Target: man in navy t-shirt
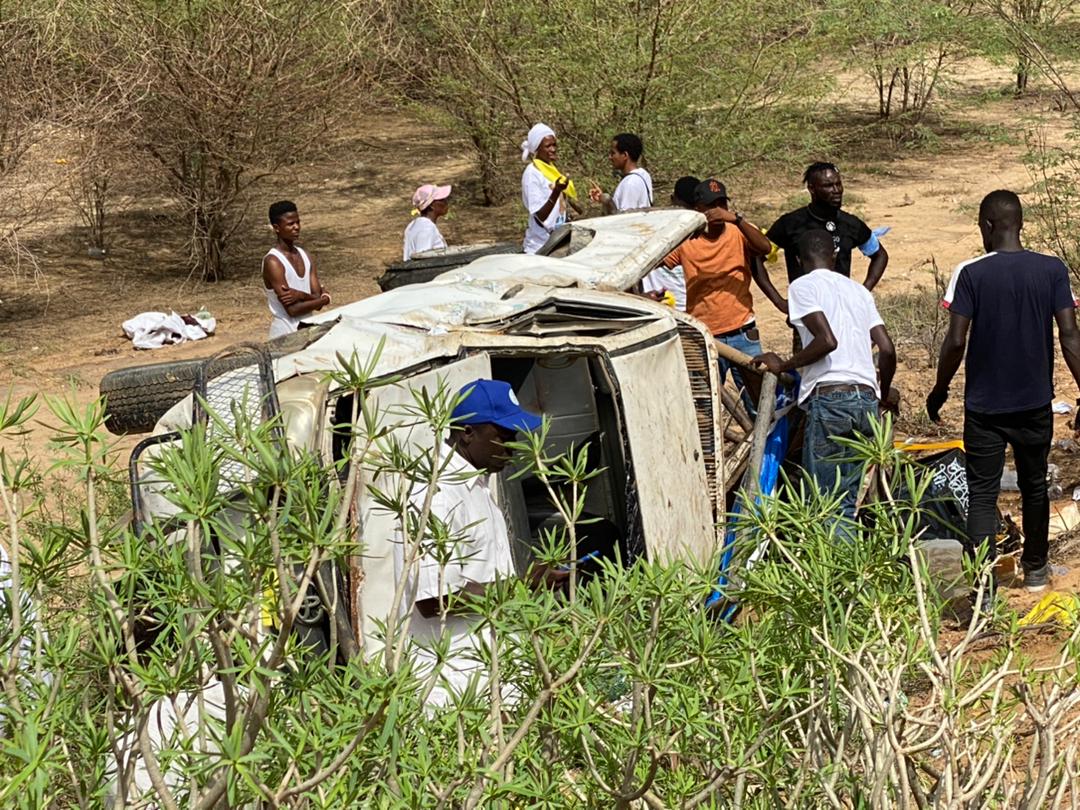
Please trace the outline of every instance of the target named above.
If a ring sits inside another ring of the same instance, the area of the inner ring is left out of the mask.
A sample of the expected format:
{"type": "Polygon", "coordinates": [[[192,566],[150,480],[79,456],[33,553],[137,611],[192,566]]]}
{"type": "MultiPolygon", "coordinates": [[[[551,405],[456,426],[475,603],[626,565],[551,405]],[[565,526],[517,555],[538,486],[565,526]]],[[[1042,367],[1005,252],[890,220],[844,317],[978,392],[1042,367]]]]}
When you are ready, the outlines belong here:
{"type": "Polygon", "coordinates": [[[1013,450],[1021,496],[1025,540],[1022,560],[1025,588],[1034,591],[1045,589],[1049,579],[1048,552],[1049,501],[1046,481],[1048,456],[1053,436],[1052,412],[1054,355],[1053,324],[1056,319],[1062,351],[1074,379],[1080,385],[1080,339],[1067,267],[1056,257],[1025,250],[1019,240],[1024,218],[1019,198],[1012,191],[1000,190],[987,194],[980,206],[979,225],[986,254],[961,264],[954,273],[943,304],[950,310],[950,326],[941,348],[936,384],[926,400],[928,416],[937,422],[951,382],[964,356],[966,343],[964,436],[969,494],[967,529],[970,554],[986,544],[990,560],[996,556],[997,502],[1007,443],[1013,450]]]}

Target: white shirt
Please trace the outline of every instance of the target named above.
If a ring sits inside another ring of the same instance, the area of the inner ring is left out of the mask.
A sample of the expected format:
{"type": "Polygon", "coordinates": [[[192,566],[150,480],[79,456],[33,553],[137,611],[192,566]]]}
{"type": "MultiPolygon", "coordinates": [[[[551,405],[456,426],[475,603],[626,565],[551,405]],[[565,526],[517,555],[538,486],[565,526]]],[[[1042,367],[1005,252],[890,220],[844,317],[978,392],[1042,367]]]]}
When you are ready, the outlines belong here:
{"type": "Polygon", "coordinates": [[[566,205],[565,194],[561,195],[542,225],[536,219],[535,214],[547,203],[555,184],[546,179],[540,171],[530,162],[525,168],[522,175],[522,201],[528,215],[528,222],[524,236],[523,249],[525,254],[535,254],[544,244],[555,229],[566,222],[566,205]]]}
{"type": "Polygon", "coordinates": [[[624,211],[652,207],[653,187],[651,177],[645,169],[637,168],[623,176],[612,196],[612,201],[618,211],[624,211]]]}
{"type": "MultiPolygon", "coordinates": [[[[269,332],[269,339],[296,332],[300,319],[290,316],[274,290],[264,288],[267,296],[268,303],[272,316],[269,332]]],[[[299,276],[284,253],[275,248],[268,251],[267,256],[274,255],[282,264],[285,271],[285,281],[289,288],[310,294],[311,290],[311,262],[307,253],[297,245],[296,249],[302,258],[304,266],[304,276],[299,276]]]]}
{"type": "Polygon", "coordinates": [[[404,232],[403,261],[409,261],[414,254],[426,251],[446,248],[447,244],[434,221],[424,216],[417,216],[409,223],[404,232]]]}
{"type": "Polygon", "coordinates": [[[677,310],[686,311],[686,288],[684,272],[681,264],[671,268],[662,265],[652,271],[642,279],[642,287],[645,292],[657,292],[663,290],[670,291],[675,299],[677,310]]]}
{"type": "Polygon", "coordinates": [[[806,401],[816,386],[823,384],[859,384],[869,386],[880,396],[872,352],[871,329],[883,324],[871,294],[863,285],[831,270],[818,269],[793,281],[788,290],[789,318],[798,331],[804,347],[813,340],[812,332],[803,325],[803,320],[808,314],[823,312],[837,341],[837,348],[820,360],[799,370],[802,377],[799,398],[800,405],[806,401]]]}
{"type": "MultiPolygon", "coordinates": [[[[449,637],[451,653],[441,672],[451,689],[459,691],[465,688],[471,675],[482,668],[471,651],[485,640],[474,632],[478,618],[454,613],[425,619],[415,607],[416,601],[444,596],[462,590],[469,583],[485,584],[516,575],[505,519],[492,494],[493,474],[478,473],[464,458],[452,451],[431,502],[431,513],[447,523],[451,535],[459,538],[445,567],[441,567],[437,557],[422,545],[420,555],[409,576],[401,611],[402,617],[411,612],[410,634],[415,644],[413,655],[418,665],[431,667],[435,660],[429,649],[444,633],[449,637]],[[416,593],[410,598],[414,585],[416,593]]],[[[395,569],[399,579],[405,564],[405,547],[400,542],[395,545],[395,569]]],[[[432,694],[431,703],[442,706],[450,696],[441,684],[432,694]]],[[[410,502],[417,510],[423,507],[426,488],[411,493],[410,502]]]]}

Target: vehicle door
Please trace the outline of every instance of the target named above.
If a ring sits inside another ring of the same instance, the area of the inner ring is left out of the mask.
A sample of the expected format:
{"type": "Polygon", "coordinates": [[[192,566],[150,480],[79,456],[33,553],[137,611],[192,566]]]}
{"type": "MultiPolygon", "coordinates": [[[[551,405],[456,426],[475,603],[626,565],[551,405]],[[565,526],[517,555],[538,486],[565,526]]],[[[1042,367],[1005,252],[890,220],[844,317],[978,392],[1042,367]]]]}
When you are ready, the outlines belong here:
{"type": "MultiPolygon", "coordinates": [[[[376,637],[377,625],[400,607],[394,603],[398,576],[395,570],[395,545],[400,543],[399,517],[377,503],[371,492],[372,487],[387,492],[397,492],[403,484],[399,476],[379,470],[374,464],[365,464],[359,483],[361,487],[358,538],[362,545],[359,563],[360,575],[351,577],[354,621],[361,622],[365,646],[369,652],[377,652],[383,643],[376,637]]],[[[406,377],[396,384],[375,389],[371,395],[375,407],[400,443],[409,451],[429,450],[438,439],[428,425],[416,423],[416,418],[408,414],[406,409],[413,405],[413,392],[425,389],[432,395],[443,385],[452,394],[471,381],[490,376],[491,366],[487,354],[475,355],[406,377]]]]}

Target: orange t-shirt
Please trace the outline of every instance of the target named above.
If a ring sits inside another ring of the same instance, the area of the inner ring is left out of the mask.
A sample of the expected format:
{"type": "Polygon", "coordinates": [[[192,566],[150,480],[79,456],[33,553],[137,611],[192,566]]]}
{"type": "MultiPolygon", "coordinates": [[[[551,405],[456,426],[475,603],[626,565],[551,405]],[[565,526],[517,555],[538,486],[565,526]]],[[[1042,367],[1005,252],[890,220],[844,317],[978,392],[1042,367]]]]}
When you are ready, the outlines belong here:
{"type": "Polygon", "coordinates": [[[739,228],[729,223],[716,237],[704,232],[688,238],[664,258],[662,263],[669,268],[682,264],[686,285],[686,310],[707,325],[714,334],[722,334],[742,327],[753,318],[753,302],[750,290],[751,278],[748,242],[739,228]]]}

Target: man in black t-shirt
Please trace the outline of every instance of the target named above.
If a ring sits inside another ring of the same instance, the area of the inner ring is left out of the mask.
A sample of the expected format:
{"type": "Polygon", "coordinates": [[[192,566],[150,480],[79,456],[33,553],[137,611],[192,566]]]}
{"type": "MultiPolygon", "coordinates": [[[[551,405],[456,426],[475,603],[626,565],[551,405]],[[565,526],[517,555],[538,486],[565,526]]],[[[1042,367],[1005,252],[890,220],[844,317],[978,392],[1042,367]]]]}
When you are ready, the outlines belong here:
{"type": "Polygon", "coordinates": [[[798,244],[802,235],[808,232],[823,229],[832,234],[836,252],[835,272],[851,277],[851,253],[856,247],[871,259],[864,286],[871,291],[881,278],[888,264],[888,254],[871,230],[863,221],[841,209],[843,198],[843,186],[839,171],[833,163],[814,163],[807,168],[803,178],[812,199],[807,206],[782,215],[766,233],[770,241],[784,251],[789,283],[805,273],[798,260],[798,244]]]}
{"type": "Polygon", "coordinates": [[[952,380],[964,356],[966,343],[964,439],[969,496],[967,524],[968,552],[973,554],[985,545],[990,560],[996,556],[997,504],[1006,446],[1012,446],[1022,501],[1024,544],[1022,559],[1025,589],[1037,591],[1047,587],[1049,577],[1048,552],[1049,501],[1046,481],[1047,461],[1053,435],[1053,323],[1057,321],[1061,350],[1075,381],[1080,385],[1080,339],[1067,267],[1056,257],[1025,250],[1021,245],[1022,207],[1015,193],[1002,190],[987,195],[980,206],[979,223],[986,255],[963,263],[955,270],[944,303],[950,312],[950,326],[941,348],[936,385],[927,398],[927,413],[936,423],[952,380]]]}

